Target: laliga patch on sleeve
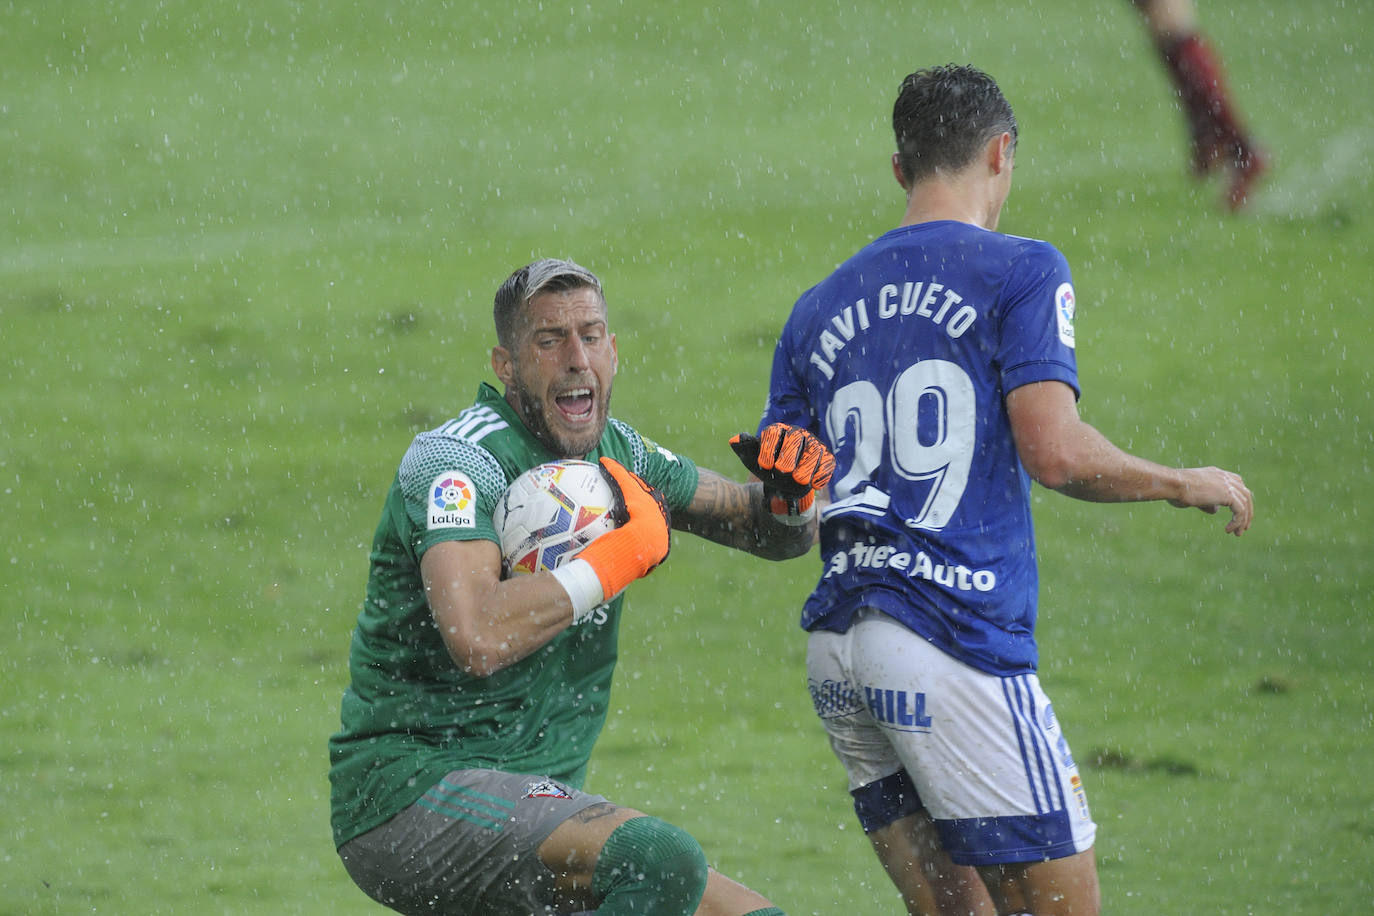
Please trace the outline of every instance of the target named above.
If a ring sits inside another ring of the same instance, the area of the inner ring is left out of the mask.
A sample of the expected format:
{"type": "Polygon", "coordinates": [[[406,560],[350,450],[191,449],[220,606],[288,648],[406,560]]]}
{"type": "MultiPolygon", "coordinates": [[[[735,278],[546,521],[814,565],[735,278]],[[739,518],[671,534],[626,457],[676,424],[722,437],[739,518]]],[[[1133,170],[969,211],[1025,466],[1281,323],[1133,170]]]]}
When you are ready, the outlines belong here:
{"type": "Polygon", "coordinates": [[[1066,347],[1075,348],[1074,318],[1076,301],[1072,284],[1066,282],[1061,284],[1055,292],[1055,309],[1059,339],[1066,347]]]}
{"type": "Polygon", "coordinates": [[[457,471],[447,471],[436,477],[432,483],[430,499],[428,505],[428,530],[475,527],[476,511],[475,487],[467,476],[457,471]]]}

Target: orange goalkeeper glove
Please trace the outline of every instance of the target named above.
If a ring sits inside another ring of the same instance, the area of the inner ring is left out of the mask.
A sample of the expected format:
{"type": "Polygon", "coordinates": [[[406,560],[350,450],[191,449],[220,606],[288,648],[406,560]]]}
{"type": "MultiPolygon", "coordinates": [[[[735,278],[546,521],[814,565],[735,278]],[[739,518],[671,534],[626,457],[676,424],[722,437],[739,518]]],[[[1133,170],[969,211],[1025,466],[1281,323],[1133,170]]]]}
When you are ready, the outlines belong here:
{"type": "Polygon", "coordinates": [[[576,559],[586,561],[595,572],[603,590],[603,600],[609,600],[622,591],[633,581],[646,575],[667,557],[670,547],[670,528],[667,508],[662,496],[658,491],[614,460],[604,457],[599,460],[604,472],[621,498],[629,519],[615,529],[598,537],[579,552],[576,559]]]}
{"type": "Polygon", "coordinates": [[[770,499],[770,510],[781,520],[800,525],[809,519],[813,509],[815,493],[829,482],[835,467],[834,456],[813,434],[802,428],[776,422],[765,428],[759,437],[742,433],[730,439],[730,445],[750,473],[763,482],[765,494],[770,499]]]}

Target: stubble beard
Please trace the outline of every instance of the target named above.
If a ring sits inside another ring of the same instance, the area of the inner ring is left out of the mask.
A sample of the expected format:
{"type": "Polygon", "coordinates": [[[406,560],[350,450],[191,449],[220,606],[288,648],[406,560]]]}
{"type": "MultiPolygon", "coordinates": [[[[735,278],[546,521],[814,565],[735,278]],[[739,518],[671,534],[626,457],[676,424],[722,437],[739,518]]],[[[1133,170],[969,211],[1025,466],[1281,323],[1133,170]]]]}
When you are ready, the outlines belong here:
{"type": "Polygon", "coordinates": [[[609,414],[609,390],[601,394],[593,408],[595,419],[585,434],[574,437],[567,437],[555,432],[549,421],[549,412],[558,410],[557,405],[549,406],[543,398],[536,395],[517,380],[511,386],[518,403],[518,409],[523,421],[534,437],[552,453],[561,458],[583,458],[595,448],[601,439],[609,414]]]}

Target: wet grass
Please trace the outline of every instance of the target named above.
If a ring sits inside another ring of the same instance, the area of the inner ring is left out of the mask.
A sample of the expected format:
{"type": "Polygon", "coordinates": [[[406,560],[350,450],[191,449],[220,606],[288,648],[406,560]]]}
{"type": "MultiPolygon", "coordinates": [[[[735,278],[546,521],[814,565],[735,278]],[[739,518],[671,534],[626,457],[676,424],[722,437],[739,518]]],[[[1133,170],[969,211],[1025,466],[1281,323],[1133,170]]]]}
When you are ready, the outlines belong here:
{"type": "MultiPolygon", "coordinates": [[[[0,914],[375,912],[342,872],[328,840],[324,738],[334,729],[346,650],[380,500],[409,437],[466,404],[488,372],[490,294],[508,271],[538,252],[574,256],[605,276],[622,354],[616,413],[709,466],[732,472],[727,436],[754,425],[762,402],[772,333],[794,296],[898,217],[900,198],[886,171],[888,107],[899,76],[921,64],[971,59],[1000,77],[1023,123],[1016,187],[1001,228],[1056,241],[1076,270],[1084,415],[1120,443],[1159,460],[1237,467],[1256,491],[1260,518],[1242,541],[1222,537],[1219,520],[1160,506],[1092,506],[1036,492],[1042,567],[1042,675],[1086,774],[1108,909],[1119,914],[1365,912],[1373,902],[1374,823],[1367,735],[1374,720],[1371,543],[1370,217],[1368,62],[1349,42],[1374,26],[1365,6],[1336,0],[1293,11],[1253,0],[1203,9],[1242,101],[1279,163],[1254,211],[1232,219],[1184,175],[1181,126],[1127,4],[982,3],[908,11],[886,4],[749,3],[701,13],[636,0],[596,9],[419,2],[392,7],[260,1],[219,8],[132,1],[17,5],[0,13],[9,49],[1,58],[0,267],[5,360],[0,366],[0,489],[4,496],[6,633],[0,660],[0,914]]],[[[772,566],[681,538],[668,565],[632,591],[609,727],[593,761],[591,789],[689,826],[721,869],[763,889],[790,913],[893,914],[901,909],[854,822],[842,779],[808,707],[796,610],[816,575],[814,557],[772,566]]]]}

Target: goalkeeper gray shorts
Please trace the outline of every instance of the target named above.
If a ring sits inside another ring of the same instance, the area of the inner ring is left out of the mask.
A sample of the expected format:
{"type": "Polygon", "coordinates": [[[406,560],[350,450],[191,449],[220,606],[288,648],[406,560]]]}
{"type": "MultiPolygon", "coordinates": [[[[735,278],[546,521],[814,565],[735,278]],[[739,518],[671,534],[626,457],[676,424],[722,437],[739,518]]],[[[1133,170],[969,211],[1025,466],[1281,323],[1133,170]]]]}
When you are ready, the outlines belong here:
{"type": "Polygon", "coordinates": [[[375,900],[401,913],[431,915],[440,912],[457,916],[506,916],[511,913],[553,914],[554,874],[538,859],[537,848],[559,824],[586,807],[607,801],[603,797],[585,793],[544,777],[504,773],[484,768],[451,771],[418,801],[387,822],[343,845],[338,852],[346,869],[357,885],[375,900]]]}

